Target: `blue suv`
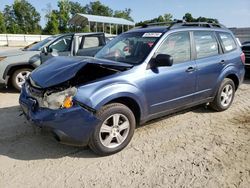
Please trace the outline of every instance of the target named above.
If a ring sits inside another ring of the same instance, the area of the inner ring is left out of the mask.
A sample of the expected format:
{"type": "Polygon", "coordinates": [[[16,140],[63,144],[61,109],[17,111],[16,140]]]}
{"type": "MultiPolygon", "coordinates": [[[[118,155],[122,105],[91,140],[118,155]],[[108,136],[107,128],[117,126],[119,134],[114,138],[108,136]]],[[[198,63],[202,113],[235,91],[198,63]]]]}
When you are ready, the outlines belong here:
{"type": "Polygon", "coordinates": [[[78,145],[89,145],[92,150],[101,155],[107,155],[115,153],[127,146],[133,135],[136,126],[152,119],[160,117],[173,112],[201,104],[208,104],[217,111],[227,110],[233,102],[235,92],[243,80],[245,72],[244,67],[244,55],[234,36],[228,29],[221,25],[209,23],[186,23],[180,22],[164,26],[154,26],[146,25],[140,28],[134,29],[120,35],[111,41],[93,57],[55,57],[49,60],[33,71],[23,86],[20,98],[20,105],[27,119],[40,127],[49,129],[57,140],[65,144],[78,145]]]}

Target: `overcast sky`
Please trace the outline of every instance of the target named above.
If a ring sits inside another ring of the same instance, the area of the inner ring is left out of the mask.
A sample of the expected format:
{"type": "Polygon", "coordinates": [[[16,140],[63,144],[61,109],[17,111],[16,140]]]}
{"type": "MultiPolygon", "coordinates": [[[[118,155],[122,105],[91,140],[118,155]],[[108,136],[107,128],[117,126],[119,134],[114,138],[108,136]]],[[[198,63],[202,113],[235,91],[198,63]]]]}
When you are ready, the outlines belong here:
{"type": "MultiPolygon", "coordinates": [[[[172,14],[174,18],[181,19],[186,12],[190,12],[194,17],[204,16],[205,17],[217,18],[220,22],[228,27],[250,27],[250,0],[100,0],[103,4],[107,5],[114,10],[123,10],[126,8],[132,8],[132,16],[135,22],[137,22],[148,19],[151,19],[163,14],[168,13],[172,14]]],[[[40,13],[42,17],[41,20],[41,24],[43,27],[45,23],[44,16],[44,10],[47,4],[51,3],[52,7],[56,9],[57,7],[57,0],[28,0],[40,13]]],[[[3,10],[6,4],[11,5],[15,0],[0,0],[0,10],[3,10]]],[[[83,5],[90,2],[90,0],[82,0],[77,2],[79,2],[83,5]]]]}

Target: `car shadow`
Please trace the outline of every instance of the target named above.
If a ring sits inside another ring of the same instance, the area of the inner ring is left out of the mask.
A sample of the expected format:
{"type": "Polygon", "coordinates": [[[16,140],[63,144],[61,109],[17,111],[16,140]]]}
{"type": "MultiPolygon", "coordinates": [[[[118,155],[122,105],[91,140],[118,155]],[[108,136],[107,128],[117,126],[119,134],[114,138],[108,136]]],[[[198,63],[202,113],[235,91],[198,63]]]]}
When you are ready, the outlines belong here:
{"type": "Polygon", "coordinates": [[[10,86],[6,87],[4,86],[0,86],[0,93],[20,93],[12,87],[10,86]]]}
{"type": "Polygon", "coordinates": [[[190,112],[199,113],[216,113],[216,111],[215,111],[208,106],[207,106],[204,104],[196,106],[193,107],[178,111],[179,112],[172,113],[168,115],[166,115],[162,117],[151,120],[143,124],[138,126],[137,128],[139,128],[155,123],[162,121],[169,118],[183,114],[190,112]]]}
{"type": "Polygon", "coordinates": [[[58,143],[49,133],[38,128],[31,124],[26,120],[24,116],[20,116],[21,110],[19,106],[14,106],[12,107],[0,108],[0,155],[8,156],[8,157],[19,160],[29,160],[48,159],[52,159],[61,158],[67,156],[74,158],[74,157],[87,158],[97,158],[98,156],[94,154],[91,150],[86,147],[76,147],[68,146],[58,143]]]}

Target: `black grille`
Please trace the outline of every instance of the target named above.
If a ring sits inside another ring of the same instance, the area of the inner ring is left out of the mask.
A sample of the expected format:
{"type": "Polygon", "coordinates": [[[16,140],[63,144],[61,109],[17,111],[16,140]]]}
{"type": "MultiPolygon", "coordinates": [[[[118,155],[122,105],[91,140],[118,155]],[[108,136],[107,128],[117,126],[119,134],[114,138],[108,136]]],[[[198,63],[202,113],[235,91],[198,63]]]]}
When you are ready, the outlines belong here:
{"type": "Polygon", "coordinates": [[[29,82],[26,82],[26,87],[28,91],[28,92],[31,96],[38,97],[43,97],[44,93],[45,92],[41,89],[36,88],[32,86],[29,82]]]}
{"type": "Polygon", "coordinates": [[[242,49],[243,53],[244,52],[246,59],[246,63],[250,63],[250,46],[243,46],[242,49]]]}

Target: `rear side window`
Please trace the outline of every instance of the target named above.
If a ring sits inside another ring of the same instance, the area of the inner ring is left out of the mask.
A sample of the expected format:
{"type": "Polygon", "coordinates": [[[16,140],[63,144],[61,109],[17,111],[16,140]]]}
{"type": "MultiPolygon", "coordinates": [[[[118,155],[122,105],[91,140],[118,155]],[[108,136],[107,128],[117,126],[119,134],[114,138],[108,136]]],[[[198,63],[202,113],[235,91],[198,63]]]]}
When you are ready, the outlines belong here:
{"type": "Polygon", "coordinates": [[[237,47],[235,42],[231,34],[227,33],[219,32],[218,35],[221,41],[224,52],[229,52],[235,50],[237,47]]]}
{"type": "Polygon", "coordinates": [[[217,41],[213,32],[205,31],[194,31],[194,38],[196,50],[197,56],[198,59],[217,55],[219,54],[219,49],[217,41]]]}
{"type": "Polygon", "coordinates": [[[173,58],[174,63],[179,63],[183,62],[190,61],[191,57],[191,52],[190,37],[189,32],[179,32],[177,33],[171,34],[163,43],[159,49],[158,48],[157,54],[167,54],[172,56],[173,58]]]}
{"type": "Polygon", "coordinates": [[[84,42],[83,49],[97,47],[99,46],[99,38],[97,37],[92,36],[90,37],[86,36],[84,42]]]}

